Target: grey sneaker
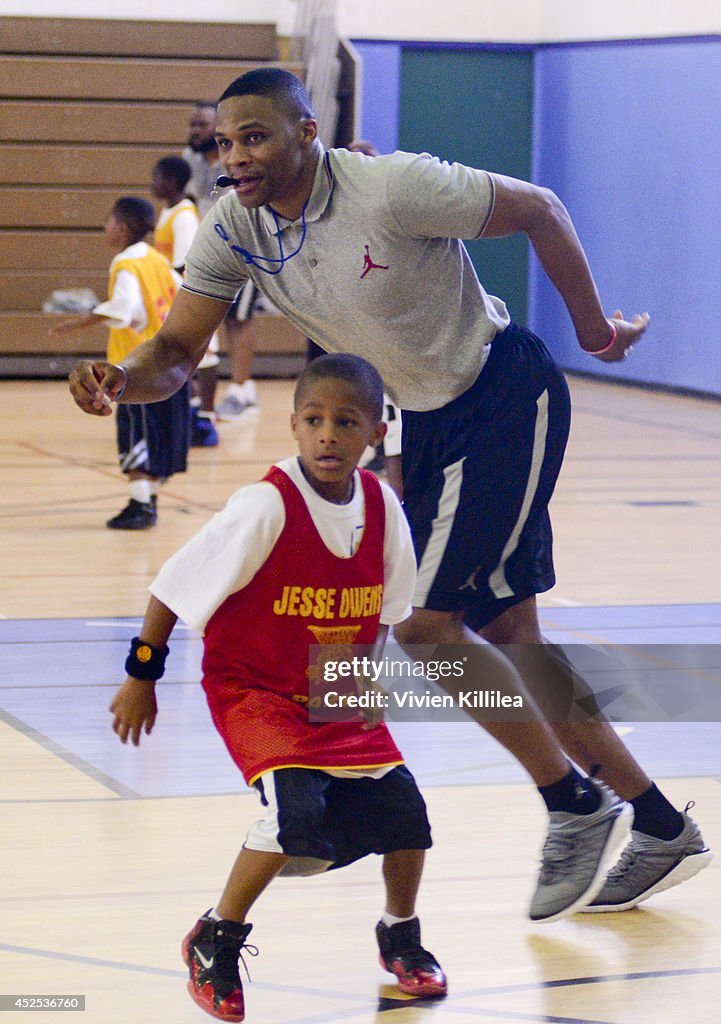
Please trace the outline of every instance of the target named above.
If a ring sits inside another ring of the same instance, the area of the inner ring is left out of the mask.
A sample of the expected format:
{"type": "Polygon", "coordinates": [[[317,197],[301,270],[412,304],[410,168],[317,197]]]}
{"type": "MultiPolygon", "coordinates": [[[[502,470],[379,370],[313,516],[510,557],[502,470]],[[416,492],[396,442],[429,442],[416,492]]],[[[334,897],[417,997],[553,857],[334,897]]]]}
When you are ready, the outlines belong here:
{"type": "Polygon", "coordinates": [[[257,407],[257,400],[254,387],[248,386],[253,382],[247,381],[241,388],[229,391],[218,405],[216,409],[216,414],[219,419],[229,422],[237,421],[250,409],[257,407]]]}
{"type": "Polygon", "coordinates": [[[238,420],[249,407],[249,403],[235,395],[228,395],[220,402],[216,408],[216,414],[219,419],[226,421],[233,421],[238,420]]]}
{"type": "Polygon", "coordinates": [[[632,819],[633,809],[603,784],[594,782],[602,801],[596,811],[588,816],[556,811],[550,814],[550,826],[542,854],[542,862],[537,888],[532,899],[529,913],[531,920],[540,923],[549,923],[570,915],[592,900],[602,887],[605,875],[604,861],[626,836],[632,819]]]}
{"type": "Polygon", "coordinates": [[[691,878],[709,864],[713,856],[712,851],[706,847],[699,829],[687,813],[683,812],[684,829],[676,839],[666,841],[635,831],[631,831],[631,841],[626,847],[617,863],[609,872],[605,882],[597,896],[587,905],[580,912],[609,912],[629,910],[658,892],[662,892],[691,878]]]}

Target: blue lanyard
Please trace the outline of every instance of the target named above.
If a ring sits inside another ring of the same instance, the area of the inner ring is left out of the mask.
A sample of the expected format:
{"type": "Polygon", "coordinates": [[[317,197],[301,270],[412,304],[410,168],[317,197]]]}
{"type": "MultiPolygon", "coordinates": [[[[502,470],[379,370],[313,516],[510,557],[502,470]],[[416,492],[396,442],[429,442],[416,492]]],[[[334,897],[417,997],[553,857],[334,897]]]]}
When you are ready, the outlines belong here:
{"type": "Polygon", "coordinates": [[[279,252],[279,258],[267,257],[257,254],[253,254],[240,246],[231,242],[228,234],[224,227],[217,222],[214,227],[217,234],[229,245],[230,249],[242,255],[246,263],[255,267],[260,271],[270,275],[277,275],[282,271],[284,264],[298,254],[302,249],[306,236],[306,221],[305,214],[309,199],[303,206],[301,216],[302,232],[299,244],[294,251],[286,255],[283,250],[282,234],[278,216],[273,208],[269,207],[274,219],[276,227],[276,237],[278,242],[279,252]],[[268,264],[280,264],[276,268],[271,268],[260,265],[259,260],[268,264]]]}

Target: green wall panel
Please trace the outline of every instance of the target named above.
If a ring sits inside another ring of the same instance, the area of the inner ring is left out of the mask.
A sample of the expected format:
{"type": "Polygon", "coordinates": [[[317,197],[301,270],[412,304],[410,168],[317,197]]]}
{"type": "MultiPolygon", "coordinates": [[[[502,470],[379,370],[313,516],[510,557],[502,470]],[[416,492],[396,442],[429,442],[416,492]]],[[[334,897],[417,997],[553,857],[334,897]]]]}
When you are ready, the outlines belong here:
{"type": "MultiPolygon", "coordinates": [[[[528,180],[531,172],[533,82],[533,54],[529,52],[404,47],[402,53],[398,148],[412,152],[429,152],[442,158],[528,180]]],[[[506,239],[467,243],[475,268],[486,290],[505,299],[514,320],[526,323],[528,300],[528,245],[524,235],[506,239]]]]}

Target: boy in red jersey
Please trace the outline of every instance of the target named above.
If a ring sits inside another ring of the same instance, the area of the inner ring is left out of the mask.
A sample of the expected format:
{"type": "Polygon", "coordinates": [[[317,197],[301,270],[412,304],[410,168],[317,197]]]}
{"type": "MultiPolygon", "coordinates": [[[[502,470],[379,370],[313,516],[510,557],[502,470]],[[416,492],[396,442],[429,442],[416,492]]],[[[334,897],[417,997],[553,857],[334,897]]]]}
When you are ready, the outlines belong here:
{"type": "Polygon", "coordinates": [[[400,505],[392,490],[356,466],[367,445],[378,445],[384,436],[382,379],[369,363],[353,355],[326,355],[310,363],[297,383],[291,425],[300,454],[273,467],[261,482],[241,489],[201,532],[167,562],[154,582],[140,637],[134,639],[126,665],[128,677],[111,704],[115,730],[123,743],[153,729],[157,711],[153,683],[162,674],[169,636],[178,617],[204,633],[203,683],[214,723],[248,783],[256,788],[268,813],[251,828],[216,907],[202,916],[183,942],[183,954],[190,971],[189,994],[206,1012],[222,1020],[242,1021],[245,1011],[237,959],[251,929],[245,917],[259,895],[277,874],[307,874],[343,866],[370,853],[382,854],[387,906],[376,931],[383,966],[397,976],[402,992],[422,996],[444,996],[447,981],[436,959],[422,947],[415,903],[430,832],[423,799],[385,725],[357,720],[319,723],[308,720],[308,646],[325,642],[374,645],[374,656],[379,655],[389,626],[408,617],[416,568],[410,534],[400,505]],[[383,597],[353,607],[339,598],[344,589],[364,587],[383,597]]]}

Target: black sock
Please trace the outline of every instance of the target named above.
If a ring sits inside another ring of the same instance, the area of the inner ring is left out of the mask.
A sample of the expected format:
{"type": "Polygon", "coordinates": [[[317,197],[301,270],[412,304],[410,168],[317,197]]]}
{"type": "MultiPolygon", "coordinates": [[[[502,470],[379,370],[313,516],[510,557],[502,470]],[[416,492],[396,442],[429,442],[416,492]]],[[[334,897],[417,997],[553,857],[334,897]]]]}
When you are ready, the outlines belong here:
{"type": "Polygon", "coordinates": [[[590,779],[583,777],[572,765],[569,773],[556,783],[538,788],[549,812],[559,811],[585,815],[590,814],[597,810],[601,799],[597,788],[592,784],[590,779]]]}
{"type": "Polygon", "coordinates": [[[668,841],[678,837],[684,828],[684,822],[681,815],[658,789],[654,782],[649,789],[631,801],[634,811],[633,829],[653,837],[668,841]]]}

